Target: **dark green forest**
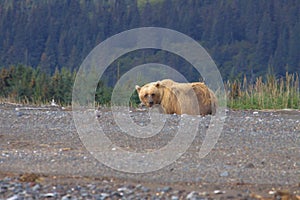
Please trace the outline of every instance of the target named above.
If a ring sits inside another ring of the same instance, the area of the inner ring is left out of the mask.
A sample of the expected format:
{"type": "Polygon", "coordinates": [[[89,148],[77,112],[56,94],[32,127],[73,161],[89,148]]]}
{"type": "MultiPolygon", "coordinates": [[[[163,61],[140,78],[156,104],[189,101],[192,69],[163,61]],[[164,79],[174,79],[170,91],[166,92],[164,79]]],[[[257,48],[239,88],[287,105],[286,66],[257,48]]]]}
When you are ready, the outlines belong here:
{"type": "MultiPolygon", "coordinates": [[[[56,101],[60,105],[70,105],[72,100],[72,92],[74,81],[76,76],[76,72],[71,73],[69,69],[63,67],[60,71],[57,67],[52,75],[43,72],[40,68],[35,69],[31,67],[27,67],[23,65],[19,65],[17,66],[11,66],[8,68],[4,68],[0,69],[0,97],[12,102],[16,102],[28,104],[49,104],[52,99],[56,101]]],[[[112,92],[112,88],[104,85],[102,81],[99,81],[95,95],[95,100],[100,104],[109,104],[112,92]]],[[[132,101],[137,102],[137,97],[136,95],[132,101]]]]}
{"type": "Polygon", "coordinates": [[[277,1],[273,0],[253,0],[249,1],[243,0],[218,0],[214,1],[202,0],[153,0],[147,1],[135,0],[4,0],[0,3],[0,66],[5,67],[12,65],[21,64],[35,68],[39,67],[44,72],[53,74],[56,68],[60,69],[64,67],[72,71],[77,70],[83,60],[95,46],[112,35],[132,28],[144,26],[159,26],[173,29],[181,32],[200,42],[209,52],[217,64],[225,80],[241,74],[254,77],[264,74],[271,68],[277,75],[282,75],[286,72],[300,72],[300,2],[296,0],[277,1]]]}
{"type": "MultiPolygon", "coordinates": [[[[155,26],[173,29],[181,32],[198,41],[210,54],[218,66],[224,81],[238,79],[245,76],[250,83],[254,83],[256,78],[272,73],[277,78],[284,77],[286,73],[300,73],[300,0],[250,0],[218,0],[214,1],[206,0],[21,0],[1,0],[0,8],[0,96],[17,98],[31,102],[40,101],[45,102],[52,98],[64,103],[70,103],[72,85],[77,71],[84,59],[94,47],[111,36],[129,29],[146,26],[155,26]]],[[[166,52],[155,50],[141,50],[122,57],[116,60],[107,70],[99,83],[96,98],[101,96],[100,101],[108,102],[109,97],[104,96],[110,93],[109,87],[113,86],[121,75],[135,66],[146,63],[155,62],[166,64],[173,67],[180,72],[190,81],[196,81],[202,78],[185,60],[166,52]]]]}

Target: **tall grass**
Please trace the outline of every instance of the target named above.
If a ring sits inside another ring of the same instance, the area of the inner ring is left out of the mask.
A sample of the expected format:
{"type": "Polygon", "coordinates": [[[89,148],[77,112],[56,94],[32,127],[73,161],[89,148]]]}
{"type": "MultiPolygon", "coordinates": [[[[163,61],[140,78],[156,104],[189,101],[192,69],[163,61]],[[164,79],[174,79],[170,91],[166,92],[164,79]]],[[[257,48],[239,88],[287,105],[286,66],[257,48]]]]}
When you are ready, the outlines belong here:
{"type": "Polygon", "coordinates": [[[286,73],[284,77],[276,78],[275,75],[268,75],[265,77],[257,77],[254,83],[249,83],[246,77],[242,80],[228,81],[225,85],[228,92],[228,107],[236,109],[283,109],[287,108],[296,109],[300,109],[300,103],[299,80],[299,76],[297,73],[293,74],[286,73]]]}

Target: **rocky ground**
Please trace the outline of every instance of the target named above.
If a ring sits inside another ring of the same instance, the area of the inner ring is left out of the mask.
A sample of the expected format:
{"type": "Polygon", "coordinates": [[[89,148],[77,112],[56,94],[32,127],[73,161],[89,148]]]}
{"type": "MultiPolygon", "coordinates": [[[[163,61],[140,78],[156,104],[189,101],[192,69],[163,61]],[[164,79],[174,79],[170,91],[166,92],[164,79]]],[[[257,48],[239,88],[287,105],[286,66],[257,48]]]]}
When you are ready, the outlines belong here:
{"type": "MultiPolygon", "coordinates": [[[[199,158],[199,151],[202,143],[210,126],[210,116],[202,117],[198,116],[187,119],[199,121],[198,132],[193,142],[186,152],[178,159],[165,167],[148,173],[128,173],[115,170],[102,164],[82,141],[82,135],[78,134],[73,119],[72,111],[55,107],[34,107],[1,103],[0,111],[0,199],[168,199],[293,199],[300,199],[300,112],[295,110],[273,111],[238,111],[228,110],[223,130],[214,147],[205,158],[199,158]]],[[[135,138],[122,132],[109,109],[101,109],[95,113],[95,118],[107,137],[116,145],[128,152],[151,152],[166,146],[176,135],[182,116],[168,115],[164,127],[157,135],[147,138],[135,138]]],[[[131,110],[130,116],[136,124],[143,126],[149,124],[149,115],[144,111],[131,110]]],[[[145,167],[151,166],[151,162],[146,161],[140,165],[145,167]]]]}

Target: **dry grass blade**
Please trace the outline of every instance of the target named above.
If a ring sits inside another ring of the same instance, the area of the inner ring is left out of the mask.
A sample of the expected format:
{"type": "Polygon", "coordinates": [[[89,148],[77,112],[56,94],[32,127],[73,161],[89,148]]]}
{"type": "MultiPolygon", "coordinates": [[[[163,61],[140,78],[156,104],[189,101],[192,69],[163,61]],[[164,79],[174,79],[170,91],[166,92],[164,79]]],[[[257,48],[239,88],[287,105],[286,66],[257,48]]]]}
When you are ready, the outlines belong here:
{"type": "Polygon", "coordinates": [[[295,109],[300,109],[300,103],[299,80],[299,76],[297,73],[293,74],[286,73],[284,77],[276,78],[275,75],[268,75],[264,78],[263,76],[257,77],[254,83],[249,83],[245,75],[241,82],[237,80],[231,81],[227,81],[225,88],[228,90],[229,97],[228,102],[229,107],[233,108],[242,109],[284,109],[288,108],[295,109]]]}

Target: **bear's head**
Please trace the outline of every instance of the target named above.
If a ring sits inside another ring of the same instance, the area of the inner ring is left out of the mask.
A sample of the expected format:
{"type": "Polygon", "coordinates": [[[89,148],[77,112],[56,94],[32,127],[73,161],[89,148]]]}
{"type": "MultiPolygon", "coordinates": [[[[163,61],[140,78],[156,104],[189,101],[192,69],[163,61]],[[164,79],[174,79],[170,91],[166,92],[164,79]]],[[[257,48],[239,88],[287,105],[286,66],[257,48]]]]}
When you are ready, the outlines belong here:
{"type": "Polygon", "coordinates": [[[163,90],[162,90],[160,81],[156,82],[149,83],[141,87],[137,85],[135,87],[139,96],[139,98],[142,104],[146,105],[147,107],[151,107],[156,104],[160,104],[163,90]]]}

